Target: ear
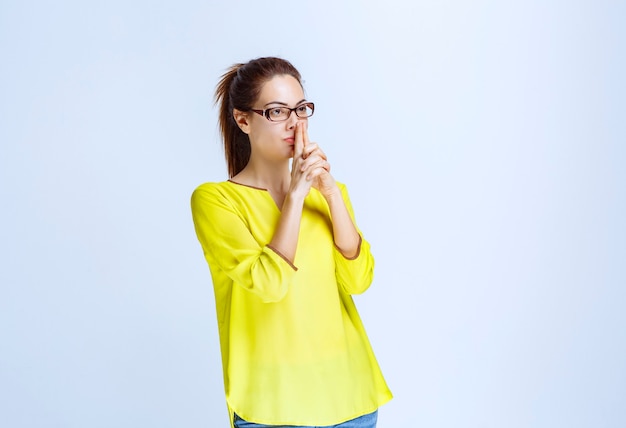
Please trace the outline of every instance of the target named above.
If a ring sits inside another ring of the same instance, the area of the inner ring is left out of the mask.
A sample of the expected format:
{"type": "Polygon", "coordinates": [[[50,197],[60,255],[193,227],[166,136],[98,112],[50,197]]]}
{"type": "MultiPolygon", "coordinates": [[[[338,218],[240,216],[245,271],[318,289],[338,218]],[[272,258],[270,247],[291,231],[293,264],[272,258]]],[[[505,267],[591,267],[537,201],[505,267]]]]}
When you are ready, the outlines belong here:
{"type": "Polygon", "coordinates": [[[250,127],[249,122],[249,114],[246,112],[241,111],[236,109],[233,109],[233,116],[235,121],[239,127],[244,133],[249,134],[250,127]]]}

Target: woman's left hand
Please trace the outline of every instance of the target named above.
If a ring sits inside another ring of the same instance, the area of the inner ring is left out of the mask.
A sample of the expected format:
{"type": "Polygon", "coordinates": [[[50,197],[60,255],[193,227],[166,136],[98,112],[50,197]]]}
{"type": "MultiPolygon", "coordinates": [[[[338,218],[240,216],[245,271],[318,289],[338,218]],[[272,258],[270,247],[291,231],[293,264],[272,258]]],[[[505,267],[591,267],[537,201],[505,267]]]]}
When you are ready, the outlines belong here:
{"type": "Polygon", "coordinates": [[[309,141],[308,134],[306,127],[303,127],[303,136],[304,146],[302,154],[302,157],[305,161],[305,165],[307,159],[313,160],[317,163],[317,167],[322,169],[321,173],[315,177],[313,179],[312,187],[318,190],[323,196],[328,197],[339,190],[334,179],[330,173],[330,165],[325,154],[317,144],[309,141]]]}

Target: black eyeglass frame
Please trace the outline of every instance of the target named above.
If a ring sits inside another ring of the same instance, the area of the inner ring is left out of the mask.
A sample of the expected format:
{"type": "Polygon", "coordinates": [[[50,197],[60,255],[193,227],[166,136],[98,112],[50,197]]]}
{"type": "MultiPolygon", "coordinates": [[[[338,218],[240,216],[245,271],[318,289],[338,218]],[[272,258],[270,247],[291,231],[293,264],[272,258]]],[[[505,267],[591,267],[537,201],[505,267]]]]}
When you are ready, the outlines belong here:
{"type": "Polygon", "coordinates": [[[307,118],[312,116],[315,110],[315,106],[313,102],[305,102],[293,108],[291,108],[284,106],[276,106],[265,109],[264,110],[250,109],[250,111],[254,112],[260,115],[265,117],[268,121],[273,122],[283,122],[289,120],[292,112],[296,114],[297,117],[302,119],[307,118]],[[286,119],[277,121],[270,118],[269,111],[277,108],[286,109],[290,110],[289,114],[286,119]],[[311,114],[303,117],[298,114],[297,109],[303,106],[308,106],[311,110],[311,114]]]}

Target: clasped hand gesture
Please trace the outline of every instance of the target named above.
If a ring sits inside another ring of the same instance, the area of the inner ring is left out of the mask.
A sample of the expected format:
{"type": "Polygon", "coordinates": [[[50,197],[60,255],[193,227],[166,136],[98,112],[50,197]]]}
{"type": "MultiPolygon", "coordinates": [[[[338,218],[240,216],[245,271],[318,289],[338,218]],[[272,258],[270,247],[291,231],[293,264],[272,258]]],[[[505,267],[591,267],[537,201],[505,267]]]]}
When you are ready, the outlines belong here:
{"type": "Polygon", "coordinates": [[[304,199],[310,191],[311,187],[316,188],[324,197],[328,204],[332,221],[333,237],[335,245],[345,257],[352,259],[358,256],[361,241],[360,236],[354,224],[339,188],[330,172],[330,167],[325,154],[317,144],[309,141],[305,123],[297,122],[295,131],[294,150],[289,191],[282,209],[280,219],[270,245],[293,263],[295,259],[304,199]]]}
{"type": "Polygon", "coordinates": [[[324,196],[328,198],[338,189],[334,179],[330,173],[330,165],[325,154],[317,144],[309,141],[308,134],[305,123],[297,121],[295,133],[294,152],[292,163],[291,178],[291,186],[294,191],[303,192],[303,196],[307,195],[311,187],[315,188],[324,196]]]}

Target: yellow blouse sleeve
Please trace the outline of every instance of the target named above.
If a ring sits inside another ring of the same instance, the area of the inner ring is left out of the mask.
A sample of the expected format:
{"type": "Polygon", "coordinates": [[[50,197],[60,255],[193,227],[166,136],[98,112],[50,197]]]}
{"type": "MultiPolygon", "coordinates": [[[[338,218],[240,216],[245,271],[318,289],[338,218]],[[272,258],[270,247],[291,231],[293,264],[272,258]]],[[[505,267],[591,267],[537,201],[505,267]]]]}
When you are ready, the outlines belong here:
{"type": "Polygon", "coordinates": [[[243,217],[217,186],[208,183],[198,187],[192,194],[191,203],[192,215],[197,236],[202,246],[205,256],[212,270],[219,269],[237,285],[257,295],[265,302],[275,302],[281,300],[285,295],[296,270],[294,266],[274,250],[267,246],[267,242],[258,242],[251,233],[243,217]]]}
{"type": "MultiPolygon", "coordinates": [[[[347,294],[360,294],[367,290],[371,284],[373,279],[374,265],[374,259],[370,249],[370,244],[362,236],[359,230],[360,239],[359,248],[356,256],[352,258],[346,258],[335,246],[334,255],[337,282],[347,294]]],[[[339,184],[345,204],[352,219],[355,224],[356,224],[353,210],[345,184],[339,184]]]]}

